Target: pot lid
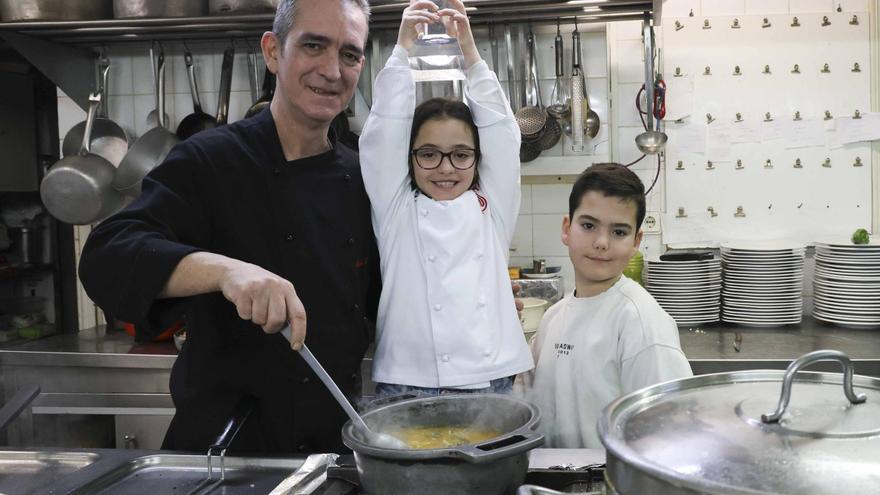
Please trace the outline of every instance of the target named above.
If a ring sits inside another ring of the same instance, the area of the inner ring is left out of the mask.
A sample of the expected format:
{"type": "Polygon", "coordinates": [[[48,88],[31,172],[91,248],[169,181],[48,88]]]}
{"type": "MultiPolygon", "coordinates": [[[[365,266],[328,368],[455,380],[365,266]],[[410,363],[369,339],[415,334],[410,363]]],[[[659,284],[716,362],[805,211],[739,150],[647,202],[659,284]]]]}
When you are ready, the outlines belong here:
{"type": "Polygon", "coordinates": [[[787,494],[872,493],[880,486],[880,379],[854,376],[850,359],[839,351],[815,351],[794,361],[786,371],[748,371],[707,375],[669,382],[645,389],[616,400],[607,407],[599,423],[599,433],[611,459],[615,457],[635,470],[635,474],[658,478],[676,486],[704,493],[747,494],[787,494]],[[844,374],[799,372],[799,368],[828,359],[843,364],[844,374]]]}

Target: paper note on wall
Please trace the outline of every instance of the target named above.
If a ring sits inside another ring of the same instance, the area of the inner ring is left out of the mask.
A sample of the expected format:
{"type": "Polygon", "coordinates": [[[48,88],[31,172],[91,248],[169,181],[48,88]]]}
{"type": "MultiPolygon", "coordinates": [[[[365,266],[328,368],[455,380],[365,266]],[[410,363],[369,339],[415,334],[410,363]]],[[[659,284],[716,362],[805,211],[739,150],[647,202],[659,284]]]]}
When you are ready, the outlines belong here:
{"type": "Polygon", "coordinates": [[[731,149],[732,135],[734,131],[731,124],[714,122],[708,126],[706,155],[708,159],[714,162],[724,162],[733,160],[731,149]]]}
{"type": "Polygon", "coordinates": [[[801,120],[799,121],[793,121],[786,126],[784,131],[786,143],[785,148],[790,149],[819,146],[825,146],[825,132],[822,120],[801,120]]]}
{"type": "Polygon", "coordinates": [[[693,110],[694,94],[694,84],[691,76],[682,76],[667,78],[666,103],[666,113],[665,118],[669,120],[674,120],[683,118],[691,115],[693,110]]]}
{"type": "Polygon", "coordinates": [[[838,118],[836,124],[837,141],[841,144],[846,144],[864,141],[870,141],[880,139],[880,113],[868,113],[866,114],[861,114],[861,118],[847,117],[838,118]]]}
{"type": "Polygon", "coordinates": [[[707,126],[703,124],[677,124],[673,123],[667,126],[666,131],[669,136],[669,143],[674,145],[677,150],[683,153],[692,153],[705,154],[707,145],[707,126]]]}

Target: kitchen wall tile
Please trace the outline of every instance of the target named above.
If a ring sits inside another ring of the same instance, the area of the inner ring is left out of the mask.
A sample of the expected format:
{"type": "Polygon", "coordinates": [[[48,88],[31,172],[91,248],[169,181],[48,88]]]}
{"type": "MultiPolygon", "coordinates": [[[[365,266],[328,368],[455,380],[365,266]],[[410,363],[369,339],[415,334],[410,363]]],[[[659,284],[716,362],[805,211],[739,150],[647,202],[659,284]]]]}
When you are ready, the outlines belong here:
{"type": "MultiPolygon", "coordinates": [[[[618,101],[616,107],[617,112],[616,114],[617,124],[621,126],[640,126],[642,125],[635,102],[635,98],[644,84],[643,80],[642,82],[626,83],[622,83],[617,86],[618,101]]],[[[644,102],[644,95],[640,98],[644,102]]]]}
{"type": "MultiPolygon", "coordinates": [[[[201,92],[201,98],[202,110],[207,113],[211,115],[216,116],[219,99],[219,94],[216,90],[211,92],[201,92]]],[[[185,106],[184,108],[191,108],[191,103],[190,101],[189,106],[185,106]]]]}
{"type": "Polygon", "coordinates": [[[146,121],[148,115],[155,107],[154,97],[150,95],[136,95],[132,97],[134,109],[133,122],[134,120],[134,134],[133,138],[136,139],[142,135],[151,128],[146,121]]]}
{"type": "Polygon", "coordinates": [[[643,63],[644,57],[644,46],[640,39],[634,40],[617,40],[617,55],[618,83],[638,83],[643,84],[645,79],[645,71],[643,63]]]}
{"type": "Polygon", "coordinates": [[[571,189],[571,184],[536,184],[532,186],[532,214],[554,214],[563,215],[567,213],[568,209],[568,199],[571,189]]]}
{"type": "Polygon", "coordinates": [[[608,94],[609,84],[608,79],[604,77],[599,78],[595,77],[589,77],[586,82],[587,88],[587,94],[589,98],[589,104],[594,111],[599,115],[601,122],[607,122],[609,114],[609,106],[610,106],[608,94]]]}
{"type": "Polygon", "coordinates": [[[229,123],[234,122],[243,118],[246,112],[253,104],[249,90],[241,91],[233,91],[230,98],[229,119],[229,123]]]}
{"type": "Polygon", "coordinates": [[[109,117],[124,129],[130,138],[135,131],[134,116],[134,104],[131,95],[124,95],[122,96],[110,96],[108,101],[109,117]]]}
{"type": "Polygon", "coordinates": [[[693,12],[695,16],[701,16],[701,4],[700,0],[671,0],[664,2],[662,10],[662,19],[672,19],[686,17],[692,12],[693,12]]]}
{"type": "Polygon", "coordinates": [[[248,78],[248,58],[251,56],[249,52],[237,47],[233,70],[232,86],[232,91],[250,91],[250,86],[248,78]]]}
{"type": "Polygon", "coordinates": [[[133,91],[133,83],[132,60],[130,56],[124,55],[113,56],[107,55],[110,62],[110,70],[108,77],[109,95],[130,95],[133,91]]]}
{"type": "Polygon", "coordinates": [[[132,55],[131,59],[132,69],[132,80],[133,94],[138,95],[151,95],[155,93],[154,84],[154,75],[152,72],[149,55],[146,49],[132,55]]]}
{"type": "Polygon", "coordinates": [[[613,28],[615,32],[615,39],[620,40],[634,40],[641,43],[642,33],[642,21],[627,21],[625,22],[617,22],[613,23],[613,28]]]}
{"type": "Polygon", "coordinates": [[[511,256],[523,257],[522,256],[528,257],[532,256],[533,251],[532,228],[532,215],[520,215],[518,218],[516,228],[509,250],[511,256]]]}
{"type": "Polygon", "coordinates": [[[561,267],[560,273],[563,279],[562,289],[563,291],[563,297],[573,290],[575,286],[575,279],[574,270],[567,252],[565,256],[556,256],[544,257],[547,267],[553,267],[557,266],[561,267]]]}
{"type": "Polygon", "coordinates": [[[646,258],[652,256],[658,256],[666,251],[665,244],[663,244],[661,236],[656,234],[644,234],[643,237],[642,242],[639,249],[646,258]]]}
{"type": "Polygon", "coordinates": [[[532,215],[533,227],[533,255],[537,257],[560,256],[567,256],[567,248],[561,243],[561,229],[563,214],[532,215]]]}
{"type": "Polygon", "coordinates": [[[790,0],[789,6],[791,14],[804,13],[826,13],[834,11],[836,5],[834,0],[790,0]]]}
{"type": "MultiPolygon", "coordinates": [[[[645,131],[642,127],[627,127],[621,126],[618,130],[619,141],[617,144],[617,159],[619,163],[626,164],[630,163],[641,157],[642,153],[638,149],[635,144],[635,137],[645,131]]],[[[647,161],[648,157],[641,161],[643,162],[647,161]]]]}
{"type": "Polygon", "coordinates": [[[868,12],[870,9],[870,2],[876,2],[876,0],[838,0],[838,3],[841,7],[843,12],[868,12]]]}
{"type": "Polygon", "coordinates": [[[564,156],[585,156],[583,167],[578,167],[576,174],[597,160],[589,158],[593,156],[606,158],[608,154],[608,130],[607,121],[601,123],[599,133],[593,138],[585,137],[584,145],[585,145],[584,151],[580,152],[576,152],[572,151],[572,145],[573,141],[571,137],[563,134],[563,147],[562,151],[564,156]]]}
{"type": "Polygon", "coordinates": [[[529,256],[528,257],[520,256],[510,256],[508,263],[508,267],[515,267],[526,268],[531,267],[533,262],[533,258],[529,256]]]}
{"type": "Polygon", "coordinates": [[[532,185],[521,185],[521,194],[520,215],[526,215],[532,213],[532,185]]]}
{"type": "Polygon", "coordinates": [[[701,7],[701,14],[705,17],[729,15],[741,15],[745,13],[745,0],[702,0],[701,7]]]}
{"type": "Polygon", "coordinates": [[[745,14],[750,15],[785,14],[789,13],[789,0],[746,0],[745,10],[745,14]]]}
{"type": "Polygon", "coordinates": [[[59,132],[59,138],[63,139],[69,130],[75,125],[85,119],[87,114],[71,99],[67,97],[59,97],[57,101],[59,132]]]}

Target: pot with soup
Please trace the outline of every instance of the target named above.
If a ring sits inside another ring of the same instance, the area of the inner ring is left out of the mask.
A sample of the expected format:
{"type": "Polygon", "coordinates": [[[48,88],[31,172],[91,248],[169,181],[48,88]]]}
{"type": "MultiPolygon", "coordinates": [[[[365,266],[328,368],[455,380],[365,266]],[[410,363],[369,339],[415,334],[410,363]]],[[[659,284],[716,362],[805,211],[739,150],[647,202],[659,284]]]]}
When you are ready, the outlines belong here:
{"type": "Polygon", "coordinates": [[[528,402],[511,396],[490,394],[481,395],[462,394],[410,399],[379,407],[364,414],[363,418],[370,429],[398,437],[412,448],[406,449],[389,449],[368,444],[349,421],[342,429],[343,442],[353,450],[362,486],[370,495],[501,494],[513,493],[524,480],[528,469],[528,451],[543,444],[543,435],[537,432],[540,416],[539,408],[528,402]]]}

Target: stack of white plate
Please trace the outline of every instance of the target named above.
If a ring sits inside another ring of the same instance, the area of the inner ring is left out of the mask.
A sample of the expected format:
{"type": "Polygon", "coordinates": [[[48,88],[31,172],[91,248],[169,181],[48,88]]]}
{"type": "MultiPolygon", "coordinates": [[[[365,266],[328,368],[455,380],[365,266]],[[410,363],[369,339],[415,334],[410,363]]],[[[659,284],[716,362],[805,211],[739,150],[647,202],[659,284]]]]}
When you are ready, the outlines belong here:
{"type": "Polygon", "coordinates": [[[865,245],[854,245],[848,239],[839,238],[816,241],[816,265],[814,279],[814,299],[813,316],[820,320],[845,326],[858,327],[880,327],[880,241],[875,240],[865,245]]]}
{"type": "Polygon", "coordinates": [[[802,319],[803,291],[803,271],[806,246],[800,242],[780,240],[776,241],[742,241],[723,243],[721,249],[723,264],[722,321],[751,326],[776,326],[800,323],[802,319]]]}
{"type": "Polygon", "coordinates": [[[661,261],[657,255],[646,259],[645,271],[646,275],[646,288],[658,302],[664,310],[672,316],[678,325],[689,325],[719,321],[721,281],[721,260],[717,258],[695,261],[661,261]]]}

